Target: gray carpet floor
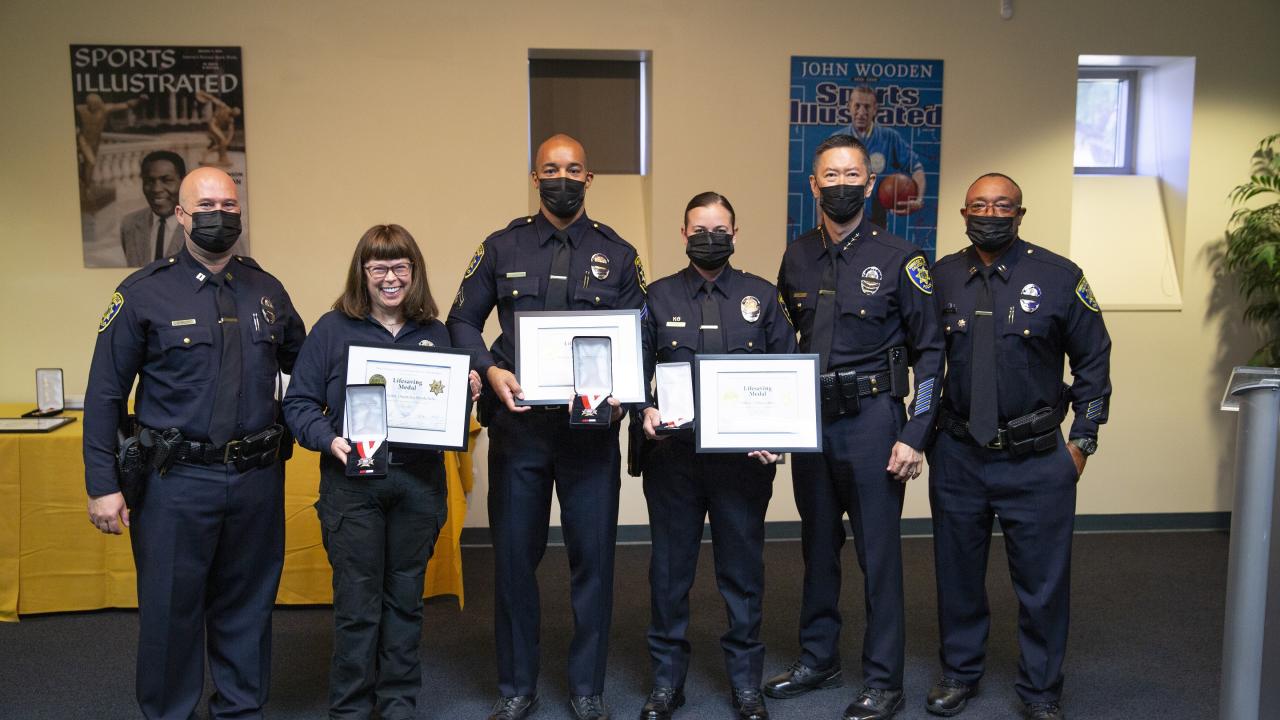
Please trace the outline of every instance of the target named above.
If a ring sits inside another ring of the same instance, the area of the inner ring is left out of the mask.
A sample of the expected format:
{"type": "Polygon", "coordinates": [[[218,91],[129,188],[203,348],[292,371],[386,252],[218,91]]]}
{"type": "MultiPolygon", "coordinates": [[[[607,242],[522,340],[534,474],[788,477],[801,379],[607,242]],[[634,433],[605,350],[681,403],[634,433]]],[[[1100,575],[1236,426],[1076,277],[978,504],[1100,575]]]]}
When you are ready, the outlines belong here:
{"type": "MultiPolygon", "coordinates": [[[[1064,705],[1070,718],[1139,720],[1178,717],[1217,717],[1228,538],[1224,532],[1077,535],[1074,546],[1072,620],[1064,705]]],[[[18,624],[0,624],[0,719],[138,718],[133,699],[137,614],[115,610],[26,617],[18,624]]],[[[484,719],[496,693],[492,649],[492,552],[485,548],[466,548],[463,552],[468,604],[462,612],[453,601],[430,601],[424,624],[424,684],[418,717],[484,719]]],[[[325,717],[327,664],[331,648],[331,616],[328,608],[278,608],[274,617],[273,683],[267,718],[321,718],[325,717]]],[[[644,635],[648,617],[648,545],[619,546],[607,699],[617,719],[635,718],[649,688],[649,668],[644,635]]],[[[675,717],[684,720],[733,718],[718,641],[726,619],[713,579],[710,545],[705,543],[691,602],[693,659],[686,691],[690,701],[675,717]]],[[[904,539],[908,631],[905,720],[928,718],[922,702],[937,673],[937,634],[931,540],[904,539]]],[[[993,617],[987,672],[980,694],[961,717],[988,720],[1022,717],[1013,687],[1016,671],[1016,602],[1009,582],[1003,544],[995,538],[988,577],[993,617]]],[[[540,720],[568,717],[564,661],[571,629],[567,563],[563,548],[552,547],[540,570],[544,614],[540,720]]],[[[797,651],[796,628],[801,571],[799,542],[770,542],[765,550],[768,575],[763,635],[768,647],[767,675],[788,665],[797,651]]],[[[845,549],[846,586],[843,598],[846,688],[815,692],[789,701],[768,701],[776,720],[836,719],[856,692],[863,620],[862,581],[849,543],[845,549]]]]}

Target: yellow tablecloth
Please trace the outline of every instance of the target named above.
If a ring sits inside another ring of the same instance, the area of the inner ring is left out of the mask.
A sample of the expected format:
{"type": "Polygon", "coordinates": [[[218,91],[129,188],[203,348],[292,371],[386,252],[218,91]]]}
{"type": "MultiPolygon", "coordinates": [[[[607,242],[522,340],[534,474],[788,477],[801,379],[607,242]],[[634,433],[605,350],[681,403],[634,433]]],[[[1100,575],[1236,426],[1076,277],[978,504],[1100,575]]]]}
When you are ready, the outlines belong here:
{"type": "MultiPolygon", "coordinates": [[[[136,580],[128,536],[102,535],[88,522],[82,455],[82,412],[67,412],[77,421],[47,434],[0,434],[0,621],[17,621],[19,614],[99,609],[110,607],[137,607],[136,580]]],[[[286,538],[284,566],[277,602],[284,604],[325,604],[332,601],[331,572],[320,538],[320,528],[313,505],[318,496],[319,474],[317,454],[298,448],[286,466],[285,495],[286,538]]],[[[449,515],[427,568],[425,596],[454,595],[463,604],[463,584],[459,541],[466,510],[465,494],[472,486],[470,453],[445,453],[449,498],[449,515]]],[[[30,408],[19,404],[0,404],[0,417],[16,417],[30,408]]],[[[480,428],[472,422],[472,440],[480,428]]]]}

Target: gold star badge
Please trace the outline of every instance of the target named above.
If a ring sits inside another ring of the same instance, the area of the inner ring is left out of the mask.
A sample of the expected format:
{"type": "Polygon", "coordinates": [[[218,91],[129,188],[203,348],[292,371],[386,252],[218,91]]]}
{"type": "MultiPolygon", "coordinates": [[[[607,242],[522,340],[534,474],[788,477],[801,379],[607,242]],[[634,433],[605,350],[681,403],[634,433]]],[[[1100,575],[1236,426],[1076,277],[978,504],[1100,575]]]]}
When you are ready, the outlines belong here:
{"type": "Polygon", "coordinates": [[[444,385],[442,381],[438,380],[435,380],[431,382],[429,389],[435,395],[440,395],[444,389],[444,385]]]}

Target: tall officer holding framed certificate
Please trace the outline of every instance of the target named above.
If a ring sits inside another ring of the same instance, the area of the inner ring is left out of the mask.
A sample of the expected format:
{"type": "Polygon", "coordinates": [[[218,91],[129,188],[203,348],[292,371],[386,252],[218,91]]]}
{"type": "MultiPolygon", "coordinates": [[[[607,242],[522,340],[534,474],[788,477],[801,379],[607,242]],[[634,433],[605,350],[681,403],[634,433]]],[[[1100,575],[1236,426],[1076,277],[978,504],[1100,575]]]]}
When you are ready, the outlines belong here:
{"type": "Polygon", "coordinates": [[[819,354],[823,429],[823,453],[797,456],[794,471],[795,498],[801,517],[805,572],[798,661],[764,686],[770,696],[785,698],[841,683],[839,643],[840,550],[847,537],[843,521],[847,514],[853,531],[858,563],[864,575],[867,614],[862,656],[862,690],[845,711],[845,720],[884,720],[902,707],[905,630],[900,524],[906,481],[919,475],[933,425],[944,351],[926,258],[916,247],[870,223],[864,215],[864,199],[875,185],[865,147],[851,135],[837,134],[821,143],[815,152],[810,183],[823,215],[819,225],[787,246],[779,273],[778,287],[799,329],[801,350],[819,354]],[[914,366],[914,398],[909,420],[902,400],[910,394],[908,366],[914,366]]]}
{"type": "Polygon", "coordinates": [[[478,393],[479,377],[471,372],[470,387],[455,374],[439,372],[422,381],[431,368],[419,364],[405,369],[393,346],[414,350],[449,347],[450,339],[431,294],[422,255],[413,237],[400,225],[376,225],[365,232],[353,252],[343,291],[330,311],[318,320],[302,346],[283,405],[287,421],[303,447],[320,452],[320,496],[316,506],[333,575],[334,648],[330,669],[330,717],[370,718],[376,710],[381,718],[415,718],[421,679],[420,654],[425,567],[447,516],[447,481],[441,451],[427,448],[410,432],[413,445],[398,441],[403,427],[425,427],[424,420],[400,415],[440,415],[452,407],[452,423],[466,425],[465,395],[478,393]],[[382,385],[372,424],[355,413],[344,423],[349,385],[382,385]],[[388,437],[385,467],[380,456],[369,474],[347,472],[349,454],[372,460],[375,448],[349,442],[367,433],[366,424],[378,425],[374,437],[388,437]],[[401,362],[376,364],[367,351],[388,345],[381,356],[401,362]],[[435,399],[415,398],[406,388],[435,399]]]}
{"type": "MultiPolygon", "coordinates": [[[[743,720],[761,720],[768,717],[760,689],[765,648],[760,639],[764,577],[763,551],[765,514],[772,495],[777,455],[764,449],[752,452],[698,454],[692,427],[659,436],[662,425],[679,423],[677,406],[689,407],[689,402],[676,401],[667,408],[645,407],[643,428],[651,446],[644,454],[643,473],[652,537],[650,576],[652,615],[647,637],[653,668],[653,687],[640,716],[646,720],[666,720],[684,701],[683,690],[691,649],[685,635],[689,622],[689,594],[694,578],[705,519],[710,518],[717,582],[729,616],[729,628],[721,640],[735,710],[743,720]]],[[[690,363],[696,354],[794,353],[796,345],[795,331],[772,283],[729,265],[737,231],[733,208],[727,199],[715,192],[697,194],[687,205],[682,233],[691,262],[684,270],[652,283],[648,297],[649,309],[644,326],[645,357],[651,375],[656,363],[690,363]]],[[[660,396],[678,399],[681,395],[660,386],[660,396]]]]}
{"type": "Polygon", "coordinates": [[[466,270],[447,322],[455,346],[475,351],[475,366],[488,379],[479,407],[482,422],[489,426],[489,517],[495,552],[495,629],[500,697],[490,717],[505,720],[524,718],[537,706],[540,611],[536,569],[546,549],[552,491],[557,492],[572,576],[571,595],[575,624],[568,662],[571,711],[580,719],[608,718],[603,692],[612,609],[613,572],[620,483],[620,461],[616,405],[610,428],[585,429],[570,427],[568,409],[573,390],[568,385],[563,403],[537,406],[517,404],[524,394],[515,376],[515,327],[517,311],[639,309],[644,306],[644,276],[636,251],[609,227],[586,217],[582,201],[592,179],[581,144],[566,135],[555,135],[539,146],[531,178],[540,195],[540,211],[533,217],[520,217],[480,244],[466,270]],[[496,305],[502,333],[487,350],[481,331],[496,305]]]}

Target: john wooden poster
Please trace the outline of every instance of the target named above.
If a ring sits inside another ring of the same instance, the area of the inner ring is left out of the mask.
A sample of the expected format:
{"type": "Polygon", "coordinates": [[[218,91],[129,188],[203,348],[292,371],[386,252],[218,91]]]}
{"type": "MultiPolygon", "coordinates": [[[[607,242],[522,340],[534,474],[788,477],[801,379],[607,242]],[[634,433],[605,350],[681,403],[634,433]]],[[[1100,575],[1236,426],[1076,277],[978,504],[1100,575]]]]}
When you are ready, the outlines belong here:
{"type": "Polygon", "coordinates": [[[70,46],[81,235],[85,267],[138,267],[178,251],[184,234],[174,215],[181,181],[186,173],[204,165],[223,169],[237,182],[242,208],[244,229],[235,252],[249,252],[249,214],[241,49],[237,47],[74,45],[70,46]]]}

